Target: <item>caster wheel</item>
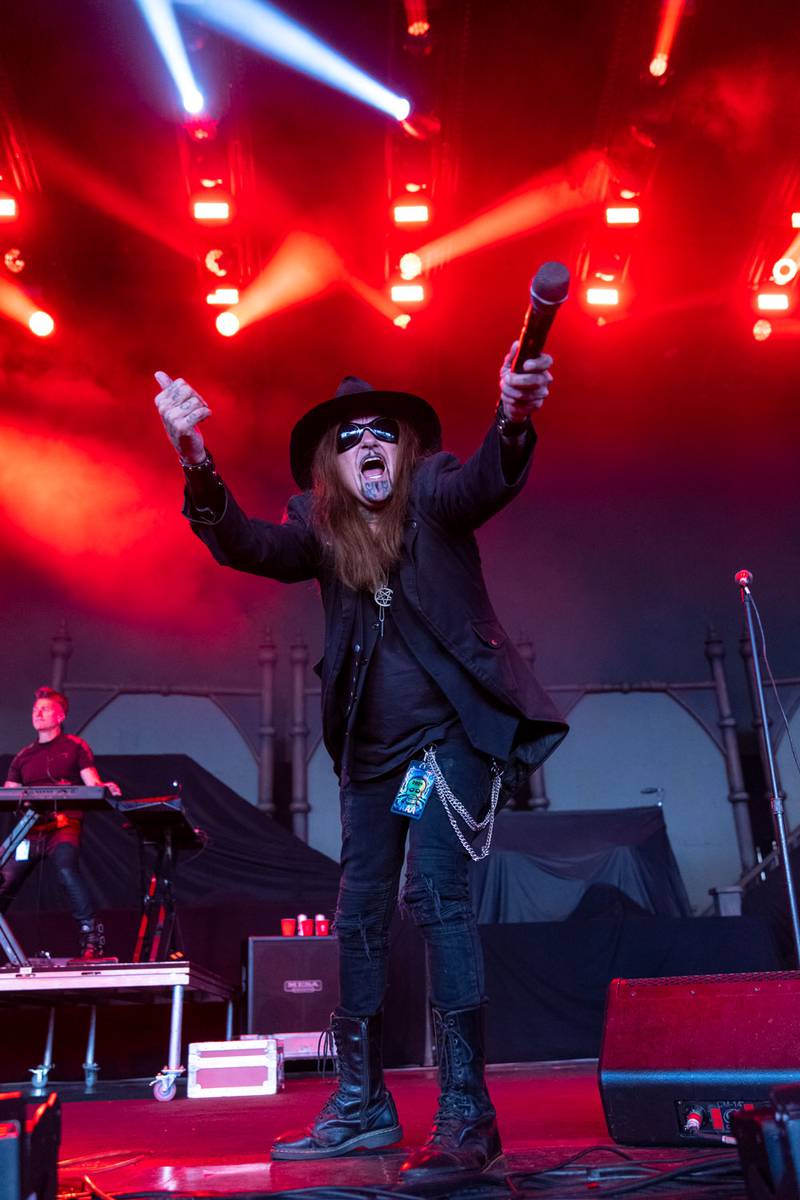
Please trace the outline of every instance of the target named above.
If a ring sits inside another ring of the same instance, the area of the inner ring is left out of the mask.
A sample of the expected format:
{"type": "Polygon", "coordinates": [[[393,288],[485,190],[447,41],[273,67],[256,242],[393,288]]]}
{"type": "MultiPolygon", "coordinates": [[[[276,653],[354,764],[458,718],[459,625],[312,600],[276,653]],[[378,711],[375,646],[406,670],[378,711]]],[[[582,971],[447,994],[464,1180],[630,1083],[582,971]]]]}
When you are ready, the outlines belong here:
{"type": "Polygon", "coordinates": [[[167,1085],[165,1081],[159,1080],[155,1084],[153,1090],[154,1097],[157,1101],[164,1102],[173,1101],[177,1090],[175,1082],[167,1085]]]}

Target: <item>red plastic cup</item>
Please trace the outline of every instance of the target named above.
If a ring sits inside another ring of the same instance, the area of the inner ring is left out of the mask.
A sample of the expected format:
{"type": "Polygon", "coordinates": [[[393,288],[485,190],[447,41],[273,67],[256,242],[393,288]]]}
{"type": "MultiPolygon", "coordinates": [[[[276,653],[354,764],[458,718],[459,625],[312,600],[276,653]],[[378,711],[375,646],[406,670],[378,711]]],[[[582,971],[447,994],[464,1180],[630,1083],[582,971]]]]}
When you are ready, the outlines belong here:
{"type": "Polygon", "coordinates": [[[301,921],[300,924],[299,934],[308,937],[313,936],[314,932],[314,921],[312,918],[308,918],[301,921]]]}
{"type": "Polygon", "coordinates": [[[318,936],[328,936],[329,932],[329,920],[326,918],[315,918],[315,934],[318,936]]]}
{"type": "Polygon", "coordinates": [[[297,929],[297,922],[295,918],[283,918],[281,921],[281,932],[282,936],[287,937],[295,936],[297,929]]]}

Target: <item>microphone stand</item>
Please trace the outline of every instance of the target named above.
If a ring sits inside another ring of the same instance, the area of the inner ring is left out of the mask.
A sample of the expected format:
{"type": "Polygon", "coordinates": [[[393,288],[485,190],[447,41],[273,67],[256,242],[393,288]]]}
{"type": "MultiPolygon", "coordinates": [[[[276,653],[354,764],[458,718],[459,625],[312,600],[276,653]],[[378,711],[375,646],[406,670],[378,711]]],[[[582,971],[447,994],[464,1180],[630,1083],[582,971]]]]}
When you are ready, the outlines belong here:
{"type": "Polygon", "coordinates": [[[800,922],[796,892],[791,868],[784,807],[778,783],[771,735],[766,708],[759,650],[753,617],[753,600],[749,585],[754,577],[749,571],[739,571],[736,576],[745,610],[747,629],[752,652],[753,672],[769,771],[770,806],[776,838],[776,846],[779,860],[783,869],[789,907],[796,962],[800,966],[800,922]]]}

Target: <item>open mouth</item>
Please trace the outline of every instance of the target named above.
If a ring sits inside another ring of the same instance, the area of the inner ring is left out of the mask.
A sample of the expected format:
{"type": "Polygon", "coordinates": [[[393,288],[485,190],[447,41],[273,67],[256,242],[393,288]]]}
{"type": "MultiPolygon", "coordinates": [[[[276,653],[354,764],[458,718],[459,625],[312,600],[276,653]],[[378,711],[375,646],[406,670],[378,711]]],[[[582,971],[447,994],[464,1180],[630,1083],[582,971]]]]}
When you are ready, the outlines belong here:
{"type": "Polygon", "coordinates": [[[360,465],[360,470],[362,477],[368,480],[373,480],[382,478],[386,472],[386,465],[383,459],[377,453],[370,453],[365,456],[360,465]]]}

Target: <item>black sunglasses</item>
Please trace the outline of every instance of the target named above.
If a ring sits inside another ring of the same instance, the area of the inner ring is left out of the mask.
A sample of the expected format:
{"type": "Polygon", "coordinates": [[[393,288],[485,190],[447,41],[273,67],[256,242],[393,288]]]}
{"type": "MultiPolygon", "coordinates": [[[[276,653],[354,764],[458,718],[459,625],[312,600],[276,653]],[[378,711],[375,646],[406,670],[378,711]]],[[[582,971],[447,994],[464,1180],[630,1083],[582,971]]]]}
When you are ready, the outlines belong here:
{"type": "Polygon", "coordinates": [[[383,442],[395,444],[399,438],[399,425],[397,421],[391,418],[382,418],[378,417],[365,424],[358,424],[354,422],[348,422],[339,427],[336,438],[337,453],[341,454],[357,446],[361,441],[366,430],[370,430],[377,439],[383,442]]]}

